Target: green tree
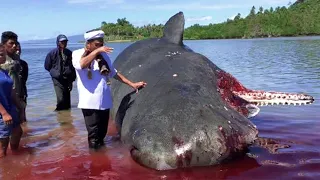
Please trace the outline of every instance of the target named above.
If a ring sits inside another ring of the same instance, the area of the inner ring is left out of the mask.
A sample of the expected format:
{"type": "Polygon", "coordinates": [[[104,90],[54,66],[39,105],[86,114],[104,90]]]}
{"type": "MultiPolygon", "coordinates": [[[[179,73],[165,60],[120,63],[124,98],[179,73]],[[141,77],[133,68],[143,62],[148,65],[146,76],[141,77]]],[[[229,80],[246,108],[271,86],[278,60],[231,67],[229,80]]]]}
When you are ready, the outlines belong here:
{"type": "MultiPolygon", "coordinates": [[[[243,38],[266,37],[275,36],[273,37],[284,36],[311,35],[320,35],[320,0],[298,0],[287,8],[285,6],[267,9],[260,7],[258,13],[256,13],[256,9],[253,5],[247,17],[241,19],[241,14],[239,13],[232,19],[227,19],[224,23],[211,24],[202,26],[198,24],[195,24],[185,29],[184,38],[187,39],[210,39],[233,38],[243,38]]],[[[156,37],[161,37],[163,34],[163,25],[150,24],[138,27],[134,27],[126,18],[119,18],[115,23],[101,22],[101,29],[105,32],[107,40],[117,40],[121,39],[128,40],[126,39],[133,40],[156,37]]]]}
{"type": "Polygon", "coordinates": [[[259,7],[259,12],[257,13],[262,14],[263,14],[263,7],[259,7]]]}
{"type": "Polygon", "coordinates": [[[255,8],[256,9],[254,5],[251,9],[250,14],[249,12],[249,17],[254,17],[256,14],[255,8]]]}
{"type": "Polygon", "coordinates": [[[241,14],[239,13],[235,16],[234,21],[240,20],[241,18],[241,14]]]}

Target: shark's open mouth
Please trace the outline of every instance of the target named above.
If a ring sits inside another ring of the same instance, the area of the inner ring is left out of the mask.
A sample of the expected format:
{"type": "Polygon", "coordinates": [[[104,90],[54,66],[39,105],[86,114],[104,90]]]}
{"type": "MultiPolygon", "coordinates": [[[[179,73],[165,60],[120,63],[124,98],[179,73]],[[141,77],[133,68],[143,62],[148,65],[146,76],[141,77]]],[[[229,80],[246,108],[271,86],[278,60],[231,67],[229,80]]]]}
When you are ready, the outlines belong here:
{"type": "Polygon", "coordinates": [[[291,93],[275,92],[254,91],[248,93],[246,92],[232,92],[236,95],[248,101],[249,102],[259,106],[272,105],[305,105],[313,103],[314,99],[310,96],[308,95],[291,93]]]}
{"type": "Polygon", "coordinates": [[[248,117],[252,117],[258,114],[259,110],[257,106],[278,105],[305,105],[314,103],[314,98],[309,95],[295,93],[275,92],[267,92],[259,90],[251,90],[245,87],[235,78],[231,74],[227,73],[222,70],[217,70],[216,74],[218,78],[218,91],[220,92],[221,96],[229,105],[242,114],[248,117]]]}

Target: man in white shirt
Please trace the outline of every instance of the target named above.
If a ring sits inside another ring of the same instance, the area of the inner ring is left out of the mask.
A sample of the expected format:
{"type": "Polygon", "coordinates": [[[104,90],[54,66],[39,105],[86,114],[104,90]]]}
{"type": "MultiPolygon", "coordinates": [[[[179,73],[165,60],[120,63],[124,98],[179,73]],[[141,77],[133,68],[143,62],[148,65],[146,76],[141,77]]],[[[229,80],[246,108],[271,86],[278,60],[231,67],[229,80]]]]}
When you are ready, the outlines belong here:
{"type": "Polygon", "coordinates": [[[104,32],[100,30],[86,32],[84,36],[86,41],[86,47],[75,51],[72,53],[72,62],[75,69],[76,69],[77,83],[79,98],[78,108],[82,109],[88,134],[88,138],[89,148],[97,149],[102,146],[107,132],[110,109],[112,106],[112,98],[109,84],[109,78],[114,78],[130,86],[135,89],[146,86],[146,82],[132,82],[119,73],[113,66],[107,53],[111,53],[113,49],[108,47],[104,46],[104,32]],[[97,56],[102,56],[108,66],[108,74],[101,73],[98,65],[97,56]]]}

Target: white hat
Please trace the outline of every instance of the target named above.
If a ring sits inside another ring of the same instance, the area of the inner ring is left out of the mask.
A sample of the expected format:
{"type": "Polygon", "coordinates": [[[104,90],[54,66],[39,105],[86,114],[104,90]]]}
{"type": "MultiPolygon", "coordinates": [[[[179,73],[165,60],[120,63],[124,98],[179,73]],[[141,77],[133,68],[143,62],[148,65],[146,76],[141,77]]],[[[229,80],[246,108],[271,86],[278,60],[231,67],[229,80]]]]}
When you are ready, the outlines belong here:
{"type": "Polygon", "coordinates": [[[88,32],[84,34],[84,37],[86,41],[99,38],[104,38],[104,34],[105,35],[103,31],[101,30],[98,30],[94,31],[88,32]]]}

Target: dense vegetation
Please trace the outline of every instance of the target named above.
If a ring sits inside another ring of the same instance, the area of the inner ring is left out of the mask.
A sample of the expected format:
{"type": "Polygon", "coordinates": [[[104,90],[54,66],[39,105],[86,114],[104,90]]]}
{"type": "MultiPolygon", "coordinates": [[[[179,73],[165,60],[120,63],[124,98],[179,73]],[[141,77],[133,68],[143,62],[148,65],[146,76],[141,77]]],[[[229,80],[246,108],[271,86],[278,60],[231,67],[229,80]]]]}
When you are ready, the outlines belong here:
{"type": "Polygon", "coordinates": [[[130,22],[125,19],[127,18],[117,19],[117,23],[110,23],[102,22],[101,27],[101,28],[105,33],[106,37],[105,37],[107,41],[120,40],[135,40],[153,37],[161,37],[163,33],[163,29],[164,25],[160,24],[161,25],[154,25],[156,24],[151,25],[147,25],[140,27],[134,27],[130,22]]]}
{"type": "Polygon", "coordinates": [[[210,24],[206,26],[194,25],[186,29],[185,36],[188,39],[205,39],[228,38],[242,38],[265,37],[291,36],[308,35],[316,35],[320,34],[320,0],[308,0],[302,1],[300,0],[286,8],[285,6],[281,7],[266,9],[264,10],[262,6],[257,10],[253,6],[249,14],[243,19],[239,13],[233,20],[228,19],[226,22],[218,24],[210,24]]]}
{"type": "MultiPolygon", "coordinates": [[[[236,38],[272,37],[287,36],[312,35],[320,35],[320,0],[299,0],[288,6],[279,7],[267,9],[263,9],[263,7],[259,7],[259,9],[253,6],[249,14],[243,18],[240,13],[233,19],[229,19],[225,22],[217,24],[211,24],[202,26],[198,24],[196,24],[185,29],[184,39],[213,39],[236,38]]],[[[106,40],[134,40],[162,36],[163,25],[148,25],[141,27],[135,27],[125,18],[117,19],[117,23],[110,23],[102,22],[101,28],[106,34],[106,40]]]]}

